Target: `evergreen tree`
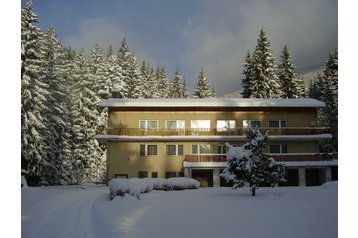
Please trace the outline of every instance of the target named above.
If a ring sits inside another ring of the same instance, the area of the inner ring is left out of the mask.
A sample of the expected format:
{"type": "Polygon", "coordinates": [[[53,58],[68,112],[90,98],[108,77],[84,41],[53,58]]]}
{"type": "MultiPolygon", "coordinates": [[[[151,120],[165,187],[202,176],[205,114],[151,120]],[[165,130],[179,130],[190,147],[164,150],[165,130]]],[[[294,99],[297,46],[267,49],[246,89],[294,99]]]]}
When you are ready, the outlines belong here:
{"type": "Polygon", "coordinates": [[[70,123],[68,122],[67,111],[68,95],[65,88],[67,85],[63,78],[61,77],[62,67],[65,61],[63,51],[59,41],[53,28],[49,28],[44,34],[44,36],[41,42],[43,55],[44,82],[48,85],[49,92],[47,98],[47,104],[45,112],[46,130],[45,138],[46,144],[47,160],[52,166],[50,177],[46,177],[47,182],[52,185],[73,183],[72,172],[72,158],[70,154],[70,138],[69,131],[70,123]]]}
{"type": "Polygon", "coordinates": [[[233,188],[243,187],[245,183],[249,183],[250,189],[252,193],[252,196],[255,196],[255,191],[261,186],[267,184],[273,187],[278,185],[279,182],[284,182],[285,170],[283,165],[275,162],[274,159],[264,152],[267,145],[267,135],[262,135],[259,130],[259,128],[249,128],[246,132],[246,136],[249,141],[242,146],[244,147],[237,149],[226,142],[227,150],[227,166],[221,175],[223,177],[228,181],[232,181],[234,184],[233,188]]]}
{"type": "Polygon", "coordinates": [[[154,98],[157,93],[157,88],[155,84],[153,69],[150,65],[143,60],[142,64],[140,69],[143,83],[143,91],[142,93],[144,98],[154,98]]]}
{"type": "Polygon", "coordinates": [[[242,79],[242,86],[243,90],[242,90],[241,94],[243,98],[250,98],[252,94],[252,88],[251,81],[253,72],[252,57],[249,51],[246,54],[245,58],[245,62],[243,66],[244,70],[243,71],[243,75],[244,73],[245,77],[246,78],[242,79]]]}
{"type": "Polygon", "coordinates": [[[319,115],[318,120],[319,126],[330,127],[333,138],[327,143],[322,145],[322,152],[334,152],[338,151],[338,52],[336,49],[334,52],[330,52],[326,62],[325,68],[322,74],[318,74],[316,82],[311,82],[309,90],[309,96],[318,100],[323,101],[326,105],[326,107],[319,110],[319,115]]]}
{"type": "Polygon", "coordinates": [[[292,64],[291,60],[291,56],[286,45],[285,45],[281,55],[280,57],[281,59],[281,63],[278,67],[278,76],[280,83],[282,93],[281,97],[284,98],[299,98],[304,96],[303,92],[302,87],[304,88],[304,86],[303,81],[298,79],[297,76],[294,71],[297,68],[292,64]]]}
{"type": "Polygon", "coordinates": [[[179,72],[179,68],[177,67],[173,80],[170,85],[170,92],[169,97],[172,98],[187,98],[188,96],[187,88],[182,76],[181,75],[179,72]]]}
{"type": "MultiPolygon", "coordinates": [[[[272,56],[272,52],[270,48],[270,42],[267,35],[265,30],[262,28],[259,36],[257,40],[257,45],[253,54],[250,58],[250,65],[248,65],[251,73],[249,75],[250,80],[249,85],[251,85],[251,97],[256,98],[279,98],[281,95],[280,87],[278,82],[278,78],[276,74],[276,66],[274,57],[272,56]]],[[[247,79],[243,84],[248,84],[247,79]]]]}
{"type": "Polygon", "coordinates": [[[158,90],[156,90],[157,93],[153,94],[154,96],[152,97],[157,98],[169,98],[170,92],[170,83],[167,78],[166,72],[164,67],[157,67],[154,77],[154,85],[153,87],[158,90]]]}
{"type": "Polygon", "coordinates": [[[194,98],[211,98],[215,97],[215,91],[211,88],[207,79],[203,68],[201,68],[201,70],[199,73],[199,74],[193,94],[194,98]]]}
{"type": "Polygon", "coordinates": [[[73,121],[72,132],[74,144],[73,145],[73,153],[75,160],[80,161],[77,166],[81,173],[77,173],[79,176],[78,181],[84,181],[88,180],[93,181],[99,181],[103,179],[105,168],[105,163],[102,159],[103,152],[98,143],[94,137],[97,133],[98,120],[99,116],[97,108],[101,101],[97,94],[93,90],[93,81],[91,81],[90,70],[83,51],[81,51],[80,54],[75,57],[74,63],[73,80],[75,80],[75,89],[72,95],[71,116],[73,121]]]}
{"type": "Polygon", "coordinates": [[[21,142],[22,164],[22,168],[29,172],[27,177],[29,185],[48,184],[45,177],[49,177],[54,168],[47,160],[46,130],[46,122],[44,118],[44,112],[46,111],[48,90],[48,85],[44,82],[43,57],[40,43],[42,36],[37,23],[37,16],[30,1],[27,1],[25,6],[21,11],[21,142]]]}
{"type": "Polygon", "coordinates": [[[127,95],[125,95],[125,97],[132,98],[141,98],[142,96],[142,88],[143,88],[139,65],[138,65],[136,57],[131,51],[126,41],[126,39],[123,39],[121,46],[117,54],[118,61],[120,66],[122,70],[122,74],[123,80],[126,84],[127,90],[127,95]]]}
{"type": "Polygon", "coordinates": [[[107,78],[106,84],[102,86],[101,97],[104,98],[116,97],[117,98],[125,98],[128,94],[127,85],[122,74],[122,69],[118,62],[118,59],[116,55],[111,55],[106,59],[105,76],[106,80],[107,78]]]}

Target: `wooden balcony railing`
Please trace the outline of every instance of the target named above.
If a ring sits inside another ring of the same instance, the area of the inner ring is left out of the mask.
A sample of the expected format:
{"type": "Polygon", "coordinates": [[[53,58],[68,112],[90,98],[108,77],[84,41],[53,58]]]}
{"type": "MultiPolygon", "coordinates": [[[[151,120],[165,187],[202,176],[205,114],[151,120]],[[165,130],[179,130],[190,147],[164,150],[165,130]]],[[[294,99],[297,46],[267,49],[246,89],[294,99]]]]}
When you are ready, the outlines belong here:
{"type": "MultiPolygon", "coordinates": [[[[131,136],[243,136],[245,128],[234,128],[225,130],[219,129],[208,129],[204,128],[198,129],[187,128],[183,129],[150,129],[128,128],[109,128],[103,129],[98,134],[116,135],[131,136]]],[[[268,135],[308,135],[329,134],[330,132],[329,128],[315,127],[288,127],[286,128],[261,128],[261,132],[264,134],[267,130],[268,135]]]]}
{"type": "MultiPolygon", "coordinates": [[[[338,158],[336,154],[332,154],[314,153],[313,154],[309,153],[305,154],[306,153],[301,153],[293,154],[295,153],[292,153],[288,154],[271,154],[275,161],[282,162],[289,162],[310,161],[328,161],[336,159],[337,160],[338,158]]],[[[226,162],[226,155],[224,154],[219,155],[217,154],[198,155],[186,154],[185,157],[184,161],[189,162],[226,162]]]]}

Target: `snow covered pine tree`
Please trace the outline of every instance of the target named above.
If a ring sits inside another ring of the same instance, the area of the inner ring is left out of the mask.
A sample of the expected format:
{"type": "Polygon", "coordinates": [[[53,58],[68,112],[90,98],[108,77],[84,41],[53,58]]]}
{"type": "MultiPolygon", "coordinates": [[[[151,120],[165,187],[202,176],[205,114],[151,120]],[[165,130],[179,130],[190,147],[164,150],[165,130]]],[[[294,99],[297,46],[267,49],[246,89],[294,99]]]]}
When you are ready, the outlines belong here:
{"type": "Polygon", "coordinates": [[[255,191],[260,187],[258,186],[268,185],[272,187],[277,186],[279,182],[285,182],[285,170],[282,164],[276,163],[274,159],[264,152],[264,150],[267,144],[267,135],[262,135],[259,130],[259,128],[252,128],[250,126],[246,132],[246,136],[249,141],[241,147],[235,147],[226,142],[227,152],[227,166],[221,175],[227,182],[232,181],[233,183],[233,189],[237,189],[238,187],[242,187],[247,183],[248,183],[253,196],[255,196],[255,191]]]}

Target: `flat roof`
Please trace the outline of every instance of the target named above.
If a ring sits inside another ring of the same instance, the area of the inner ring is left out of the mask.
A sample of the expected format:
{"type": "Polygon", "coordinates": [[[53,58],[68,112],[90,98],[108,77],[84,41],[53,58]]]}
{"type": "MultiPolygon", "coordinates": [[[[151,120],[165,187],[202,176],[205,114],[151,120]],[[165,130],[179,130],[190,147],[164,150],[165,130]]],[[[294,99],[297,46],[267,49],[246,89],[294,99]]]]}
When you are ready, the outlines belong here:
{"type": "Polygon", "coordinates": [[[105,107],[154,107],[158,108],[179,107],[247,107],[287,107],[298,108],[311,107],[315,108],[320,107],[325,107],[325,103],[311,98],[287,99],[272,99],[250,98],[217,98],[195,99],[191,98],[187,99],[140,99],[115,98],[109,98],[100,104],[100,106],[105,107]]]}

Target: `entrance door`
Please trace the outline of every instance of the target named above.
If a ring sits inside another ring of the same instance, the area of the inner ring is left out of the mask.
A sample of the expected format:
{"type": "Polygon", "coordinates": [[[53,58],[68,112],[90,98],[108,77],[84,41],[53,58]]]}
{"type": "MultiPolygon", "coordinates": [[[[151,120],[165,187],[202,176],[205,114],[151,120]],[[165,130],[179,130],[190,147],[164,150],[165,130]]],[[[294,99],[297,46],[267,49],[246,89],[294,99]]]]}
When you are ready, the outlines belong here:
{"type": "Polygon", "coordinates": [[[209,169],[193,169],[192,172],[192,178],[200,182],[200,187],[213,187],[213,170],[209,169]]]}

